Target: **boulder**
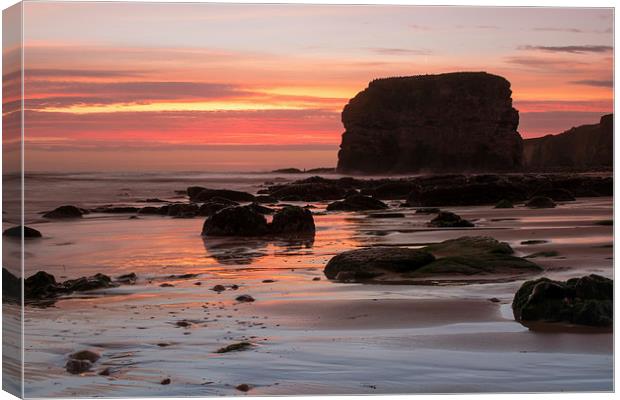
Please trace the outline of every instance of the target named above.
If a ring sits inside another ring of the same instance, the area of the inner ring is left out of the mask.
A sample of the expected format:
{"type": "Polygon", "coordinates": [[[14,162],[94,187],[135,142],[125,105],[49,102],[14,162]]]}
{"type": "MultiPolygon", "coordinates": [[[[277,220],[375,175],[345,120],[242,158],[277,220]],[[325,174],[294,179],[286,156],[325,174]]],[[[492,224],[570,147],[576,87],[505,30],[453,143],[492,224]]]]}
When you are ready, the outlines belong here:
{"type": "Polygon", "coordinates": [[[90,371],[93,365],[93,363],[87,360],[82,360],[70,359],[66,361],[65,367],[66,371],[72,374],[78,374],[90,371]]]}
{"type": "Polygon", "coordinates": [[[556,206],[555,202],[551,199],[547,197],[539,196],[537,196],[532,198],[528,201],[525,204],[526,207],[535,209],[546,208],[555,208],[556,206]]]}
{"type": "Polygon", "coordinates": [[[565,282],[555,281],[545,278],[525,282],[516,293],[512,305],[513,313],[516,320],[526,325],[534,321],[561,322],[583,325],[611,327],[613,323],[613,281],[607,278],[593,274],[584,277],[571,279],[565,282]]]}
{"type": "Polygon", "coordinates": [[[313,235],[315,232],[315,223],[311,211],[307,209],[295,206],[287,206],[276,212],[269,227],[271,233],[277,235],[313,235]]]}
{"type": "Polygon", "coordinates": [[[376,79],[364,90],[351,99],[342,112],[342,119],[345,129],[340,147],[337,170],[341,173],[409,173],[435,171],[447,171],[514,170],[522,166],[522,140],[517,130],[519,120],[518,111],[512,107],[510,83],[502,77],[482,72],[458,72],[444,74],[376,79]]]}
{"type": "Polygon", "coordinates": [[[7,269],[3,267],[2,270],[2,298],[13,302],[17,301],[21,302],[22,293],[21,286],[21,278],[19,278],[13,274],[7,269]]]}
{"type": "Polygon", "coordinates": [[[232,190],[222,189],[212,189],[202,188],[201,187],[202,191],[195,187],[191,187],[187,190],[191,201],[196,202],[207,202],[217,197],[226,199],[231,201],[238,202],[250,202],[254,201],[254,195],[250,194],[250,193],[232,190]]]}
{"type": "Polygon", "coordinates": [[[82,209],[71,205],[64,205],[42,215],[44,218],[55,219],[62,219],[81,218],[84,213],[82,209]]]}
{"type": "Polygon", "coordinates": [[[210,216],[225,208],[238,205],[238,203],[229,201],[223,201],[212,199],[212,200],[201,205],[198,210],[198,215],[203,216],[210,216]]]}
{"type": "Polygon", "coordinates": [[[444,211],[440,211],[437,216],[430,221],[427,225],[430,227],[448,228],[459,227],[474,227],[475,225],[469,221],[464,219],[456,214],[450,212],[444,211]]]}
{"type": "Polygon", "coordinates": [[[259,236],[267,234],[269,230],[267,222],[264,216],[256,212],[252,207],[246,206],[235,206],[225,208],[217,212],[206,219],[203,226],[202,235],[205,236],[259,236]]]}
{"type": "MultiPolygon", "coordinates": [[[[3,233],[3,236],[11,237],[16,238],[22,238],[22,225],[6,229],[3,233]]],[[[41,232],[33,228],[27,226],[23,226],[23,234],[24,238],[38,238],[42,237],[41,232]]]]}
{"type": "Polygon", "coordinates": [[[272,196],[282,201],[312,201],[335,200],[343,198],[345,194],[346,190],[342,187],[334,183],[319,181],[311,181],[305,180],[305,181],[276,186],[271,188],[271,196],[272,196]]]}
{"type": "Polygon", "coordinates": [[[514,205],[512,201],[505,199],[501,199],[494,207],[494,208],[499,209],[514,208],[514,205]]]}
{"type": "Polygon", "coordinates": [[[377,210],[387,209],[389,207],[381,201],[371,197],[359,194],[354,194],[347,197],[343,200],[334,202],[328,205],[327,208],[328,211],[354,211],[377,210]]]}
{"type": "Polygon", "coordinates": [[[401,273],[412,272],[429,263],[435,259],[433,255],[427,252],[413,249],[393,247],[386,248],[368,248],[352,250],[341,253],[332,258],[325,267],[324,272],[327,278],[332,279],[348,281],[361,281],[375,278],[386,273],[401,273]]]}
{"type": "Polygon", "coordinates": [[[383,248],[377,247],[347,251],[332,258],[327,264],[324,270],[325,275],[330,279],[346,282],[360,282],[367,283],[376,282],[410,284],[434,282],[443,280],[452,281],[497,281],[517,278],[522,275],[538,273],[542,270],[539,266],[525,259],[513,255],[513,249],[507,244],[488,237],[462,237],[427,246],[421,249],[412,249],[395,247],[383,248]]]}

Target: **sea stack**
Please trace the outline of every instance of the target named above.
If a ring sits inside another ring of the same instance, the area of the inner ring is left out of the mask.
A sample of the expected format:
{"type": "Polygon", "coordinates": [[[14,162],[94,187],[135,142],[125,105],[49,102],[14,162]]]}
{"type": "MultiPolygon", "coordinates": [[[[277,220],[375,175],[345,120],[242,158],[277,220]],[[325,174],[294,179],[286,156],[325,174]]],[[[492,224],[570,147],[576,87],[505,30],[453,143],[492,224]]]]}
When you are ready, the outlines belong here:
{"type": "Polygon", "coordinates": [[[436,75],[426,75],[378,79],[371,82],[368,87],[351,99],[342,112],[342,121],[345,127],[338,157],[338,171],[342,173],[379,174],[385,173],[507,171],[518,169],[522,166],[523,142],[517,130],[519,119],[518,111],[512,107],[510,84],[505,78],[483,72],[458,72],[436,75]]]}

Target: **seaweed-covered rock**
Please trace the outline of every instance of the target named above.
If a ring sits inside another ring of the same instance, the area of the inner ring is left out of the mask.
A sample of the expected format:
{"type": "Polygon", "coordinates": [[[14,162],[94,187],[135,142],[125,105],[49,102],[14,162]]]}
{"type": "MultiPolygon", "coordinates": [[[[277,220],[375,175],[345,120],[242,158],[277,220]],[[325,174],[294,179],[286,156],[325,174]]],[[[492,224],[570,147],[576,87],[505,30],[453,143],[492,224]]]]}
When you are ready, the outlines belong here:
{"type": "Polygon", "coordinates": [[[373,278],[391,272],[401,273],[412,272],[429,263],[435,259],[434,256],[427,252],[413,249],[403,248],[390,247],[386,248],[367,248],[348,251],[339,254],[332,258],[327,264],[324,270],[326,277],[330,279],[359,281],[373,278]]]}
{"type": "Polygon", "coordinates": [[[548,197],[538,196],[536,196],[532,198],[525,204],[526,207],[531,208],[537,209],[544,208],[555,208],[556,206],[555,202],[550,198],[548,197]]]}
{"type": "MultiPolygon", "coordinates": [[[[3,236],[11,237],[16,238],[21,238],[22,232],[22,226],[21,225],[13,227],[7,229],[3,232],[3,236]]],[[[41,232],[33,228],[27,226],[23,226],[24,238],[38,238],[42,237],[41,232]]]]}
{"type": "Polygon", "coordinates": [[[313,235],[315,232],[315,223],[311,211],[302,207],[292,206],[287,206],[276,212],[270,225],[269,224],[270,232],[276,235],[304,235],[308,234],[313,235]]]}
{"type": "Polygon", "coordinates": [[[329,261],[324,270],[325,275],[330,279],[346,282],[424,283],[430,279],[455,281],[476,279],[482,281],[489,281],[513,279],[524,274],[538,273],[542,270],[539,266],[526,259],[514,256],[512,248],[507,244],[488,237],[477,236],[475,237],[462,237],[427,246],[421,249],[413,249],[393,247],[387,248],[371,248],[348,251],[335,256],[329,261]]]}
{"type": "Polygon", "coordinates": [[[202,235],[205,236],[259,236],[267,234],[270,231],[265,217],[257,212],[252,207],[246,206],[236,206],[224,208],[206,219],[203,226],[202,235]]]}
{"type": "Polygon", "coordinates": [[[355,211],[374,210],[378,210],[387,209],[388,207],[385,203],[372,197],[367,196],[359,194],[354,194],[347,197],[343,200],[334,202],[328,205],[327,208],[328,211],[355,211]]]}
{"type": "Polygon", "coordinates": [[[565,322],[574,324],[596,326],[611,326],[613,322],[613,281],[607,278],[593,274],[584,277],[571,279],[565,282],[555,281],[545,278],[525,282],[516,293],[512,305],[513,313],[516,320],[526,325],[530,322],[536,321],[557,322],[565,322]]]}
{"type": "Polygon", "coordinates": [[[475,225],[469,221],[464,219],[456,214],[451,212],[441,211],[438,215],[429,222],[427,226],[434,227],[444,228],[461,227],[474,227],[475,225]]]}
{"type": "Polygon", "coordinates": [[[84,213],[82,209],[79,208],[72,205],[64,205],[42,215],[44,218],[55,219],[62,219],[81,218],[84,213]]]}

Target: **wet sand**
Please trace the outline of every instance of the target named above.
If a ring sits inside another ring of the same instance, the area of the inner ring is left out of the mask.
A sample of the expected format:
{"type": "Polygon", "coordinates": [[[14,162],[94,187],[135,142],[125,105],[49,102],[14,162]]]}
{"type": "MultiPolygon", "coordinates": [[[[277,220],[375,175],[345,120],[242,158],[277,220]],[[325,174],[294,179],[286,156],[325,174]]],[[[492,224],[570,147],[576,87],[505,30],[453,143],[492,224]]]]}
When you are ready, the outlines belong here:
{"type": "Polygon", "coordinates": [[[82,221],[29,223],[44,233],[43,239],[26,243],[26,276],[42,269],[64,279],[102,272],[112,276],[134,271],[140,276],[136,285],[83,293],[59,300],[52,308],[26,308],[26,396],[185,396],[242,395],[234,387],[244,382],[252,387],[249,395],[551,391],[610,391],[613,387],[613,334],[597,330],[532,331],[513,320],[509,303],[525,277],[517,281],[434,286],[341,284],[328,281],[321,272],[326,262],[335,254],[354,247],[395,245],[415,247],[465,235],[487,235],[509,243],[521,256],[543,251],[557,251],[557,256],[531,259],[545,268],[544,276],[561,279],[596,273],[612,278],[612,226],[595,225],[596,221],[612,219],[612,198],[587,198],[546,210],[452,207],[448,209],[476,222],[477,228],[440,230],[424,227],[431,216],[416,214],[413,209],[393,209],[407,217],[395,219],[368,218],[368,213],[323,213],[325,203],[315,203],[317,234],[313,242],[288,242],[251,239],[202,239],[199,234],[204,218],[182,219],[147,217],[131,220],[125,215],[89,214],[82,221]],[[81,348],[95,348],[103,354],[92,372],[75,377],[64,370],[66,355],[81,348]],[[245,351],[216,354],[217,348],[241,341],[249,341],[254,345],[245,351]],[[247,293],[257,300],[252,303],[238,303],[234,298],[247,293]],[[216,284],[240,286],[218,293],[209,289],[216,284]],[[171,274],[199,273],[191,279],[168,278],[171,274]],[[110,377],[96,375],[107,366],[113,369],[110,377]],[[520,244],[528,240],[548,240],[540,245],[520,244]],[[189,327],[177,327],[176,321],[189,321],[189,327]],[[160,385],[163,378],[171,378],[171,385],[160,385]]]}

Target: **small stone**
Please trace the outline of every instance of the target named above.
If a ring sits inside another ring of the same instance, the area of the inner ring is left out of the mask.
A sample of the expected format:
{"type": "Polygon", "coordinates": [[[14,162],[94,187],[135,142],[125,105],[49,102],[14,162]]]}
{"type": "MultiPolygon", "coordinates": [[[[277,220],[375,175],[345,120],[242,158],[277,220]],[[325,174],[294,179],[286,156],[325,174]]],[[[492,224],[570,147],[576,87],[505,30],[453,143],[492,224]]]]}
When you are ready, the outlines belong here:
{"type": "Polygon", "coordinates": [[[247,392],[251,389],[249,385],[247,384],[241,384],[236,387],[237,390],[243,392],[247,392]]]}
{"type": "Polygon", "coordinates": [[[252,296],[248,295],[241,295],[235,298],[239,302],[254,302],[255,300],[252,296]]]}
{"type": "Polygon", "coordinates": [[[225,291],[226,289],[223,285],[217,284],[219,285],[215,285],[211,290],[212,290],[219,293],[220,292],[225,291]]]}
{"type": "Polygon", "coordinates": [[[67,372],[74,374],[78,374],[89,371],[93,365],[90,361],[86,360],[73,359],[69,359],[66,363],[65,367],[67,372]]]}
{"type": "Polygon", "coordinates": [[[162,385],[169,385],[171,383],[171,379],[170,378],[166,378],[164,379],[159,383],[162,385]]]}
{"type": "Polygon", "coordinates": [[[495,297],[487,299],[491,302],[495,303],[499,303],[500,301],[501,300],[495,297]]]}
{"type": "Polygon", "coordinates": [[[322,279],[319,277],[315,277],[311,280],[315,281],[319,281],[322,279]]]}
{"type": "Polygon", "coordinates": [[[273,283],[277,281],[270,279],[266,279],[261,282],[263,283],[273,283]]]}
{"type": "Polygon", "coordinates": [[[169,283],[163,283],[158,286],[160,287],[174,287],[174,285],[169,283]]]}
{"type": "Polygon", "coordinates": [[[179,327],[184,327],[186,328],[191,326],[192,324],[191,322],[184,320],[180,320],[182,321],[177,321],[175,324],[179,327]]]}
{"type": "Polygon", "coordinates": [[[101,357],[99,353],[91,350],[83,350],[70,354],[69,356],[70,359],[81,360],[87,360],[93,363],[95,362],[101,357]]]}
{"type": "Polygon", "coordinates": [[[108,367],[99,372],[98,374],[102,376],[110,376],[111,374],[111,369],[112,368],[108,367]]]}

